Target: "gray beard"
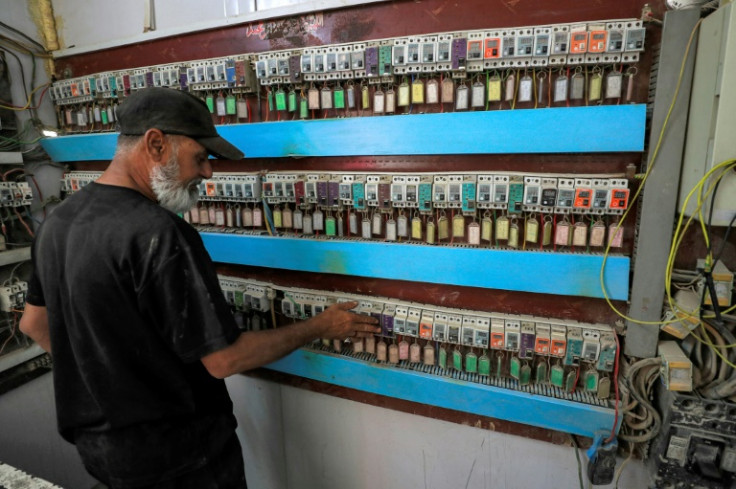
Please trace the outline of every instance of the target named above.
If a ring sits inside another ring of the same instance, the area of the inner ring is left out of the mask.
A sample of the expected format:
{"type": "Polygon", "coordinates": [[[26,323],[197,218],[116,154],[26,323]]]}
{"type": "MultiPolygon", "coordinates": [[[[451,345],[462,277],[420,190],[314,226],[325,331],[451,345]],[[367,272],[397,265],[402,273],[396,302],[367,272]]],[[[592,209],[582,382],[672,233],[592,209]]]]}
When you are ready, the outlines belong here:
{"type": "Polygon", "coordinates": [[[180,172],[180,168],[176,157],[172,155],[168,162],[164,165],[159,165],[153,168],[150,178],[151,187],[160,205],[174,213],[182,213],[188,211],[196,205],[199,196],[198,185],[200,180],[193,181],[183,186],[178,180],[180,172]]]}

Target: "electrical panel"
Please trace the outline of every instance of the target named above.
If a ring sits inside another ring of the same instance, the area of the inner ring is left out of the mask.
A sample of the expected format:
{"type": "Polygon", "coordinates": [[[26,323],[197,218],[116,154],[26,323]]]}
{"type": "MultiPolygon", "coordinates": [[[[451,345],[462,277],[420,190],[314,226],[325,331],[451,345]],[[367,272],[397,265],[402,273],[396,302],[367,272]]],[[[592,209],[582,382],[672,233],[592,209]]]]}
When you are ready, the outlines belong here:
{"type": "MultiPolygon", "coordinates": [[[[50,89],[66,132],[113,131],[117,104],[134,91],[153,85],[189,91],[205,101],[218,124],[271,121],[415,113],[628,103],[646,33],[641,20],[613,19],[590,22],[490,28],[426,34],[207,59],[104,73],[56,82],[50,89]]],[[[348,171],[310,169],[217,172],[199,186],[199,204],[181,216],[201,232],[298,238],[319,244],[335,240],[380,241],[386,248],[423,245],[464,248],[517,250],[532,253],[600,254],[609,246],[614,254],[624,249],[620,219],[631,204],[631,175],[582,172],[572,168],[555,173],[491,166],[493,171],[448,171],[424,172],[400,171],[384,172],[369,163],[348,171]]],[[[429,374],[450,382],[458,380],[612,409],[620,349],[615,330],[609,325],[555,317],[461,309],[383,297],[289,287],[234,277],[220,277],[222,289],[243,331],[255,331],[317,316],[334,303],[357,300],[355,312],[378,318],[382,333],[366,339],[317,341],[306,347],[320,354],[429,374]]],[[[99,175],[93,172],[66,172],[61,187],[65,194],[75,193],[99,175]]]]}
{"type": "MultiPolygon", "coordinates": [[[[194,225],[207,227],[206,231],[266,234],[325,236],[346,239],[371,239],[452,245],[489,246],[505,246],[511,248],[543,249],[585,251],[602,250],[610,242],[603,238],[608,234],[612,248],[621,248],[622,242],[612,240],[618,217],[628,207],[628,180],[619,176],[597,176],[593,178],[571,178],[561,175],[531,175],[515,173],[417,174],[370,174],[265,172],[261,173],[216,173],[199,185],[199,202],[195,208],[182,214],[183,218],[194,225]],[[357,222],[369,223],[371,215],[370,232],[358,232],[357,222]],[[279,219],[252,218],[263,215],[263,205],[279,219]],[[554,216],[538,221],[537,214],[554,216]],[[564,233],[566,238],[551,239],[564,233]],[[585,224],[585,219],[592,220],[592,225],[585,224]],[[307,228],[298,226],[306,220],[307,228]],[[521,218],[525,226],[517,225],[521,218]]],[[[67,195],[79,190],[100,175],[93,172],[67,172],[62,182],[62,192],[67,195]]]]}
{"type": "Polygon", "coordinates": [[[596,379],[610,379],[618,353],[615,341],[612,345],[604,341],[614,334],[609,325],[588,324],[528,316],[519,316],[446,308],[386,298],[280,286],[231,276],[219,276],[220,282],[227,301],[232,307],[244,330],[252,330],[254,321],[260,329],[268,319],[263,313],[273,309],[288,319],[305,319],[317,315],[332,304],[353,301],[359,303],[354,312],[375,317],[383,329],[380,334],[365,339],[355,338],[325,342],[317,340],[308,347],[327,353],[337,353],[361,360],[453,378],[460,374],[464,380],[516,390],[532,389],[537,394],[548,395],[590,404],[606,406],[610,393],[601,382],[564,383],[559,380],[571,375],[582,380],[579,370],[596,371],[596,379]],[[554,338],[564,340],[566,335],[578,330],[584,339],[580,355],[575,362],[563,362],[561,352],[549,348],[551,321],[554,338]],[[411,358],[401,347],[416,344],[420,347],[411,358]],[[550,375],[549,365],[566,373],[558,378],[550,375]],[[398,356],[392,356],[386,352],[398,344],[398,356]],[[258,307],[253,306],[253,297],[259,297],[258,307]]]}
{"type": "Polygon", "coordinates": [[[733,420],[734,410],[733,403],[726,400],[706,399],[699,395],[668,391],[662,386],[656,391],[657,399],[665,414],[659,434],[653,441],[646,464],[651,468],[658,487],[665,487],[670,483],[672,487],[703,488],[714,489],[732,486],[736,479],[736,424],[733,420]]]}
{"type": "MultiPolygon", "coordinates": [[[[372,109],[371,114],[396,113],[396,107],[410,109],[415,104],[455,103],[455,110],[486,107],[489,101],[500,101],[500,80],[486,96],[483,84],[478,78],[472,85],[471,107],[465,101],[469,91],[463,81],[455,86],[453,79],[464,80],[468,74],[491,70],[488,74],[506,80],[511,104],[535,101],[535,108],[543,96],[547,65],[577,66],[575,73],[588,72],[593,79],[610,63],[635,63],[644,47],[644,30],[640,21],[629,19],[570,25],[565,24],[445,33],[239,55],[100,73],[58,81],[48,90],[56,106],[60,129],[66,133],[114,131],[118,103],[135,91],[148,87],[164,87],[191,92],[203,99],[220,124],[251,121],[254,108],[259,111],[259,102],[248,100],[266,86],[267,120],[287,118],[308,118],[313,110],[372,109]],[[445,74],[451,86],[443,86],[440,101],[439,76],[445,74]],[[521,76],[521,68],[525,74],[517,90],[511,82],[521,76]],[[424,82],[414,79],[420,75],[437,77],[424,82]],[[318,90],[313,83],[323,83],[318,90]]],[[[607,99],[622,99],[621,76],[605,75],[607,99]]],[[[583,98],[571,90],[569,95],[556,89],[555,103],[583,98]]],[[[590,89],[587,95],[588,101],[595,102],[598,91],[590,89]]],[[[632,77],[635,71],[626,72],[626,77],[632,77]]],[[[615,75],[620,72],[613,70],[607,74],[615,75]]]]}

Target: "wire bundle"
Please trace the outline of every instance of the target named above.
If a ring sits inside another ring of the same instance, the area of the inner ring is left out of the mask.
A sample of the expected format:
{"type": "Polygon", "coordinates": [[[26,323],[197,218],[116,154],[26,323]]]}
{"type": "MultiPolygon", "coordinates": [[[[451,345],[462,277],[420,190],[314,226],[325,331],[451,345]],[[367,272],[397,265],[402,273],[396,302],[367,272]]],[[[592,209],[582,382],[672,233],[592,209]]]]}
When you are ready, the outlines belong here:
{"type": "Polygon", "coordinates": [[[624,374],[619,382],[622,398],[623,425],[618,437],[622,440],[632,443],[644,443],[653,439],[658,433],[661,427],[661,417],[650,401],[654,385],[658,379],[661,362],[661,358],[647,358],[629,365],[624,361],[624,374]]]}
{"type": "Polygon", "coordinates": [[[38,129],[44,126],[36,112],[51,84],[47,83],[34,86],[37,78],[36,57],[51,59],[51,54],[40,44],[22,32],[0,21],[0,28],[7,30],[22,37],[24,40],[17,40],[0,33],[0,47],[5,48],[5,53],[13,58],[17,64],[26,101],[23,105],[15,105],[10,101],[0,100],[0,109],[21,112],[27,112],[29,118],[22,126],[15,136],[0,135],[0,151],[14,151],[21,150],[24,145],[33,145],[23,152],[29,156],[43,156],[42,152],[37,144],[40,139],[38,129]],[[29,84],[26,79],[25,68],[22,58],[18,54],[31,57],[31,68],[30,91],[29,84]],[[41,151],[40,155],[29,154],[41,151]]]}

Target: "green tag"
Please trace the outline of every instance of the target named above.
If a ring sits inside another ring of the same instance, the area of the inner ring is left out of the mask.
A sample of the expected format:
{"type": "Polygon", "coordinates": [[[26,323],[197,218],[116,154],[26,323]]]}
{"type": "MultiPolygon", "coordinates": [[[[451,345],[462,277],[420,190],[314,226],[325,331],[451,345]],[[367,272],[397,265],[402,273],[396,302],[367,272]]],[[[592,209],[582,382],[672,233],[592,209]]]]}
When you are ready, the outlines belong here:
{"type": "Polygon", "coordinates": [[[236,100],[235,96],[229,94],[226,98],[226,114],[229,115],[235,115],[237,111],[236,110],[236,100]]]}
{"type": "Polygon", "coordinates": [[[105,108],[102,108],[101,111],[101,119],[103,124],[108,124],[108,119],[107,112],[105,108]]]}
{"type": "Polygon", "coordinates": [[[598,388],[598,382],[599,376],[597,371],[591,370],[585,373],[585,387],[587,391],[592,392],[597,392],[598,388]]]}
{"type": "Polygon", "coordinates": [[[328,216],[325,220],[325,232],[327,236],[335,236],[336,234],[336,221],[334,217],[330,216],[328,216]]]}
{"type": "Polygon", "coordinates": [[[558,365],[556,365],[551,368],[550,375],[550,380],[551,384],[557,387],[562,388],[564,383],[564,368],[558,365]]]}
{"type": "Polygon", "coordinates": [[[292,91],[288,93],[288,112],[292,112],[296,111],[297,106],[296,91],[292,91]]]}
{"type": "Polygon", "coordinates": [[[90,92],[94,94],[96,91],[96,82],[95,78],[89,78],[90,90],[90,92]]]}
{"type": "Polygon", "coordinates": [[[571,392],[575,389],[576,385],[576,372],[575,370],[571,370],[567,375],[565,379],[565,389],[567,392],[571,392]]]}
{"type": "Polygon", "coordinates": [[[337,109],[344,109],[345,107],[345,102],[344,91],[341,87],[340,89],[335,89],[334,92],[334,108],[337,109]]]}
{"type": "Polygon", "coordinates": [[[518,357],[512,357],[510,360],[510,374],[512,378],[519,380],[520,376],[521,363],[518,357]]]}
{"type": "Polygon", "coordinates": [[[519,381],[520,385],[524,386],[529,384],[531,379],[531,367],[526,364],[521,367],[519,381]]]}
{"type": "Polygon", "coordinates": [[[462,371],[462,354],[460,351],[456,349],[457,350],[453,350],[452,354],[453,366],[456,370],[462,371]]]}
{"type": "Polygon", "coordinates": [[[116,78],[114,77],[109,77],[108,79],[109,85],[112,91],[114,92],[117,88],[116,82],[116,78]]]}
{"type": "Polygon", "coordinates": [[[301,119],[306,119],[308,116],[308,103],[306,98],[302,98],[300,101],[300,113],[299,115],[301,119]]]}
{"type": "Polygon", "coordinates": [[[211,95],[207,95],[205,101],[207,106],[210,113],[214,113],[214,97],[211,95]]]}
{"type": "Polygon", "coordinates": [[[244,298],[244,294],[242,293],[235,293],[234,295],[234,299],[235,305],[239,310],[243,310],[244,298]]]}
{"type": "Polygon", "coordinates": [[[269,91],[267,95],[267,99],[269,111],[273,111],[274,109],[274,104],[273,93],[269,91]]]}
{"type": "Polygon", "coordinates": [[[438,364],[440,368],[445,369],[446,369],[447,365],[447,352],[445,348],[440,346],[439,350],[438,359],[438,364]]]}
{"type": "Polygon", "coordinates": [[[470,353],[466,354],[465,361],[465,368],[466,372],[471,373],[477,373],[478,369],[477,355],[471,351],[470,353]]]}
{"type": "Polygon", "coordinates": [[[542,361],[537,364],[535,376],[535,383],[547,383],[547,366],[546,362],[542,361]]]}
{"type": "Polygon", "coordinates": [[[490,360],[487,355],[483,354],[479,359],[478,364],[478,374],[486,376],[490,375],[490,360]]]}
{"type": "Polygon", "coordinates": [[[275,95],[276,105],[276,109],[281,111],[282,110],[286,110],[286,96],[284,91],[280,90],[278,91],[277,91],[275,95]]]}

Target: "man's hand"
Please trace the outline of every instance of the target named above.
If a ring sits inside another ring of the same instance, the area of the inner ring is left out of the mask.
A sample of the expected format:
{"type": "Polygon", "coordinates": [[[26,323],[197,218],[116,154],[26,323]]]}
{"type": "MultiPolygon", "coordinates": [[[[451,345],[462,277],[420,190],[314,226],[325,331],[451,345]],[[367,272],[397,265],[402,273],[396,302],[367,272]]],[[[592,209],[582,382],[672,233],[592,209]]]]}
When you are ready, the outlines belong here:
{"type": "Polygon", "coordinates": [[[51,350],[48,318],[46,307],[36,306],[26,303],[23,315],[20,321],[19,327],[21,331],[39,344],[49,354],[51,350]]]}
{"type": "Polygon", "coordinates": [[[217,378],[224,378],[232,374],[263,366],[276,360],[311,341],[321,338],[328,339],[345,339],[349,337],[363,337],[378,333],[382,330],[377,325],[378,321],[372,317],[353,313],[348,310],[358,306],[357,302],[334,304],[319,315],[302,322],[278,328],[242,333],[234,343],[227,347],[202,357],[201,361],[210,374],[217,378]]]}
{"type": "Polygon", "coordinates": [[[381,328],[377,326],[378,322],[376,319],[370,316],[353,313],[349,311],[359,305],[355,301],[335,304],[326,309],[323,313],[315,317],[313,321],[318,322],[322,330],[320,337],[327,339],[344,339],[350,337],[366,337],[381,332],[381,328]]]}

